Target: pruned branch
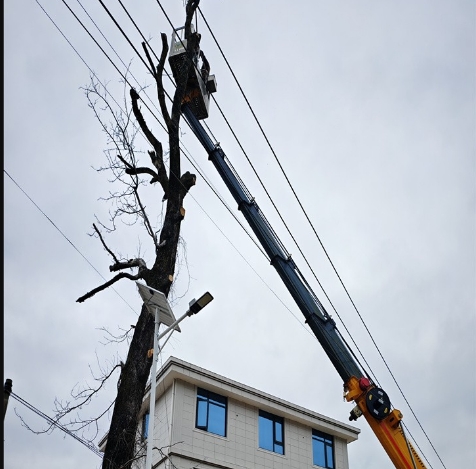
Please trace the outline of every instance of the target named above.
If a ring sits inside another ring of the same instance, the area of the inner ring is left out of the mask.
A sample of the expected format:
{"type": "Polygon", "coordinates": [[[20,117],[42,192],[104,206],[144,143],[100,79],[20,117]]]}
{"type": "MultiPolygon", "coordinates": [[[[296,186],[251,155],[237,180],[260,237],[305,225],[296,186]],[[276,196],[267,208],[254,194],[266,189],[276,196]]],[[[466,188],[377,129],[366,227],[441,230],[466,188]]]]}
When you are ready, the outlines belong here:
{"type": "Polygon", "coordinates": [[[132,275],[127,273],[121,272],[110,280],[106,282],[100,286],[92,290],[76,300],[76,302],[81,303],[95,295],[97,293],[107,288],[123,278],[127,278],[134,281],[144,278],[143,277],[142,271],[135,275],[132,275]]]}
{"type": "Polygon", "coordinates": [[[200,0],[189,0],[186,5],[186,20],[185,24],[186,38],[190,30],[190,25],[196,10],[198,8],[200,0]]]}
{"type": "Polygon", "coordinates": [[[169,186],[169,182],[164,166],[163,162],[163,158],[158,158],[155,151],[148,151],[152,164],[156,167],[157,171],[157,180],[151,180],[150,183],[156,182],[158,181],[164,189],[164,195],[163,200],[166,200],[168,197],[169,186]]]}
{"type": "MultiPolygon", "coordinates": [[[[129,175],[149,174],[153,177],[150,181],[151,184],[159,181],[159,174],[148,167],[136,167],[127,162],[119,153],[116,157],[125,165],[125,173],[129,175]]],[[[160,166],[160,162],[158,162],[158,158],[155,157],[155,152],[148,151],[149,155],[152,153],[154,156],[154,158],[151,157],[152,162],[158,169],[160,166]]]]}
{"type": "Polygon", "coordinates": [[[110,272],[113,272],[129,268],[139,267],[139,273],[141,270],[146,268],[146,264],[144,260],[139,258],[135,258],[137,259],[131,259],[127,261],[123,262],[117,262],[109,267],[110,272]]]}
{"type": "Polygon", "coordinates": [[[181,183],[181,189],[183,198],[184,197],[191,187],[195,185],[196,181],[196,175],[191,173],[187,171],[182,175],[180,179],[181,183]]]}
{"type": "Polygon", "coordinates": [[[151,169],[147,167],[138,167],[136,168],[128,168],[125,170],[126,174],[133,175],[145,174],[149,174],[152,178],[149,183],[154,183],[159,181],[159,179],[158,174],[151,169]]]}
{"type": "Polygon", "coordinates": [[[140,98],[138,92],[133,88],[130,89],[130,94],[132,101],[132,108],[135,116],[144,134],[149,142],[154,148],[160,157],[162,156],[162,145],[160,141],[155,137],[148,127],[142,114],[138,106],[137,102],[140,98]]]}
{"type": "Polygon", "coordinates": [[[168,199],[169,182],[163,161],[163,149],[161,143],[149,129],[141,112],[138,105],[139,95],[135,89],[131,88],[130,93],[133,112],[145,136],[154,149],[154,157],[152,161],[157,170],[157,175],[155,175],[160,183],[164,192],[164,199],[168,199]]]}
{"type": "Polygon", "coordinates": [[[165,98],[165,94],[163,84],[162,77],[164,70],[165,63],[169,48],[167,40],[167,37],[165,33],[161,33],[162,49],[161,56],[159,62],[157,66],[157,71],[155,76],[157,85],[158,99],[162,114],[167,127],[169,129],[170,120],[170,116],[166,105],[165,98]]]}

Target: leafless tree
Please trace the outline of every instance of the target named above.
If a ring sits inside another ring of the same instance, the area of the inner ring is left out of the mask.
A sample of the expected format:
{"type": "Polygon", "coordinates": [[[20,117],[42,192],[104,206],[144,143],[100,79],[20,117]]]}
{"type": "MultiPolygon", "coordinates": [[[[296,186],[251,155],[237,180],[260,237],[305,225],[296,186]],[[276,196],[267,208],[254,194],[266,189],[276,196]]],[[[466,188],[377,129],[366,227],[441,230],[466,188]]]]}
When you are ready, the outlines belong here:
{"type": "MultiPolygon", "coordinates": [[[[186,58],[175,75],[176,87],[170,112],[167,106],[162,77],[169,48],[166,35],[161,33],[162,49],[158,65],[153,64],[147,45],[143,44],[156,83],[158,100],[163,120],[168,133],[169,159],[169,169],[165,167],[163,146],[146,122],[140,106],[140,90],[130,89],[131,112],[127,114],[114,114],[113,127],[102,125],[113,145],[109,152],[107,168],[111,170],[115,181],[124,183],[123,191],[111,193],[110,197],[115,201],[115,208],[111,214],[112,228],[119,217],[128,216],[141,223],[154,244],[154,263],[149,267],[142,258],[120,259],[106,243],[103,231],[108,232],[107,227],[99,222],[93,225],[94,232],[113,260],[108,270],[116,275],[108,281],[78,298],[77,302],[83,302],[122,279],[140,280],[168,296],[173,282],[176,268],[181,223],[184,216],[183,200],[196,180],[195,175],[181,170],[180,140],[179,127],[182,103],[186,94],[187,79],[194,66],[194,55],[198,48],[199,36],[192,33],[191,21],[200,0],[188,0],[186,6],[185,36],[186,42],[186,58]],[[140,190],[144,183],[144,176],[148,176],[150,184],[160,185],[161,190],[156,202],[166,201],[165,216],[160,230],[156,230],[147,213],[140,190]],[[134,144],[134,138],[139,128],[151,146],[148,152],[150,163],[146,166],[138,165],[134,144]]],[[[102,465],[103,469],[128,469],[136,457],[138,419],[151,367],[151,359],[147,352],[153,347],[154,320],[144,305],[137,322],[133,328],[133,335],[125,362],[120,364],[121,372],[102,465]]],[[[93,85],[87,93],[92,108],[96,110],[100,101],[102,109],[109,106],[106,97],[100,94],[98,88],[93,85]]]]}

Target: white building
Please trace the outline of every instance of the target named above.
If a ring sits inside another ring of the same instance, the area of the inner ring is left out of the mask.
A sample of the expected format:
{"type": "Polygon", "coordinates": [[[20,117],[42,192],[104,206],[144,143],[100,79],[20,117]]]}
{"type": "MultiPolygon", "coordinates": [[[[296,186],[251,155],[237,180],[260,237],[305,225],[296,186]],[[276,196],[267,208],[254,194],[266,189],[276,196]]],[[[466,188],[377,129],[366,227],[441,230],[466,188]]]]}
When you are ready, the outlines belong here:
{"type": "Polygon", "coordinates": [[[155,418],[153,435],[147,435],[150,387],[146,390],[146,395],[141,412],[142,425],[139,425],[139,452],[145,455],[136,462],[137,469],[145,467],[146,444],[153,444],[152,468],[207,469],[254,469],[259,468],[282,469],[326,468],[335,469],[349,469],[347,445],[358,439],[359,429],[291,403],[173,357],[170,357],[157,373],[155,418]]]}

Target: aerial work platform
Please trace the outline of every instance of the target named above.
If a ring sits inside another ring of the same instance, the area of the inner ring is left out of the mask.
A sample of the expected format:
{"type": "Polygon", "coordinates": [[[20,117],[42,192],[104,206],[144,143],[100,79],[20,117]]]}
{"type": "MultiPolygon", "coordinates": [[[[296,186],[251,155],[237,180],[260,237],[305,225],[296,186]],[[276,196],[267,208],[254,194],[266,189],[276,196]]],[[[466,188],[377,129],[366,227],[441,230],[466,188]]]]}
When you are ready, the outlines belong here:
{"type": "MultiPolygon", "coordinates": [[[[193,113],[198,120],[207,118],[209,114],[209,109],[210,95],[217,91],[215,75],[210,75],[210,67],[208,61],[203,53],[197,44],[193,57],[194,68],[189,73],[185,95],[182,104],[188,104],[193,113]]],[[[181,27],[173,30],[171,45],[169,55],[169,62],[175,81],[177,82],[180,70],[186,63],[186,56],[187,40],[185,37],[185,28],[181,27]]],[[[198,44],[201,37],[195,31],[193,25],[191,25],[191,34],[198,35],[198,44]]]]}

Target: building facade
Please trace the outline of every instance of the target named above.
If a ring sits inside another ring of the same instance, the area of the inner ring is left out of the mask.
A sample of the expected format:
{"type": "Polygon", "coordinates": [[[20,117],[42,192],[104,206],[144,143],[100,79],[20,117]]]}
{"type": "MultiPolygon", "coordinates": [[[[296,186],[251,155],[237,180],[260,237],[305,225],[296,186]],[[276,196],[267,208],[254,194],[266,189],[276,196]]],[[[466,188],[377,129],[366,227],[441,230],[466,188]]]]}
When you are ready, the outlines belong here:
{"type": "Polygon", "coordinates": [[[134,465],[136,469],[144,469],[147,444],[153,444],[152,468],[160,469],[170,468],[181,469],[201,468],[242,469],[268,468],[273,469],[303,469],[308,468],[349,469],[347,445],[358,439],[359,429],[283,400],[171,356],[157,373],[156,390],[156,402],[153,435],[148,435],[150,385],[147,391],[141,411],[138,440],[138,457],[134,465]]]}

